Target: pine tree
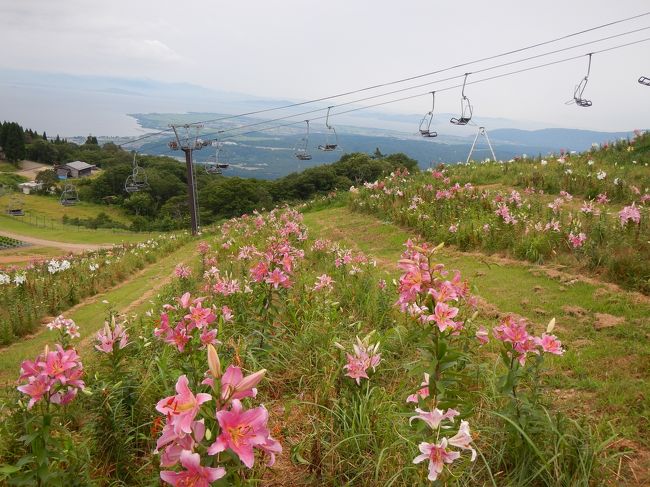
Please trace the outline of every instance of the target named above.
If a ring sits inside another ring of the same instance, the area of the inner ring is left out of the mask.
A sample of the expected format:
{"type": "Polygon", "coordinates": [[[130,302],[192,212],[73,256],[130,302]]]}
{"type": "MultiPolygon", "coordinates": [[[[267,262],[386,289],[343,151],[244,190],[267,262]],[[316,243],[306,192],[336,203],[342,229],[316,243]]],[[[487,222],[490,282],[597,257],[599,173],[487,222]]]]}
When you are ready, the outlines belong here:
{"type": "Polygon", "coordinates": [[[25,142],[25,134],[22,128],[19,124],[14,122],[5,124],[3,131],[3,149],[7,158],[11,162],[17,162],[25,158],[26,153],[25,142]]]}
{"type": "Polygon", "coordinates": [[[43,140],[48,141],[48,139],[45,131],[44,131],[42,136],[43,140]]]}
{"type": "Polygon", "coordinates": [[[25,157],[25,134],[22,127],[15,122],[5,124],[3,129],[2,138],[3,140],[2,147],[9,162],[17,162],[23,160],[25,157]]]}

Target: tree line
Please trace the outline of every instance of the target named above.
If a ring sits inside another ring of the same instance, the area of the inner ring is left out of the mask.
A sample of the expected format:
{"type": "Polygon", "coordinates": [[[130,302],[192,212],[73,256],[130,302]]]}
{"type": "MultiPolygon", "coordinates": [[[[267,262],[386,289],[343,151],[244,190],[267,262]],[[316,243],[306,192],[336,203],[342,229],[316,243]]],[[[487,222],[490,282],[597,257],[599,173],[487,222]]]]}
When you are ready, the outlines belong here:
{"type": "MultiPolygon", "coordinates": [[[[93,164],[102,169],[98,177],[73,180],[81,200],[122,207],[132,218],[132,230],[170,230],[187,226],[189,222],[189,210],[187,198],[187,182],[185,165],[170,157],[162,156],[138,155],[138,164],[146,171],[148,187],[139,192],[129,193],[125,191],[125,180],[132,172],[133,153],[111,142],[100,145],[96,137],[89,135],[84,144],[75,144],[59,137],[48,139],[47,134],[24,129],[15,122],[0,123],[0,145],[9,161],[27,159],[50,165],[78,160],[93,164]]],[[[339,161],[314,167],[273,180],[209,175],[198,163],[196,173],[199,209],[202,223],[206,224],[284,203],[300,202],[336,190],[347,190],[350,186],[377,179],[399,168],[406,168],[411,172],[418,171],[417,162],[402,153],[384,155],[377,149],[374,154],[352,153],[343,155],[339,161]]],[[[53,169],[38,173],[37,181],[43,182],[45,194],[53,188],[60,190],[60,184],[56,174],[53,169]]]]}

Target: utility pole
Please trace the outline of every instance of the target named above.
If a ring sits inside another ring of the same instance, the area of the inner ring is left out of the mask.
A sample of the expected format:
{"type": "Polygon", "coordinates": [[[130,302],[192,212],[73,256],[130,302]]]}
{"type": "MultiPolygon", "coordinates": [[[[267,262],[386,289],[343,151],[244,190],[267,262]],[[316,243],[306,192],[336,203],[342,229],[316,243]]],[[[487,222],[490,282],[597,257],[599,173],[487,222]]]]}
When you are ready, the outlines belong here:
{"type": "Polygon", "coordinates": [[[187,172],[188,192],[188,204],[190,212],[191,224],[191,231],[192,235],[198,235],[198,208],[196,190],[195,186],[194,171],[192,156],[194,150],[199,150],[210,143],[202,140],[198,136],[200,129],[204,126],[195,124],[185,124],[183,125],[170,125],[174,132],[176,137],[176,141],[171,141],[168,146],[173,150],[182,150],[185,154],[187,172]],[[182,128],[185,132],[185,135],[178,135],[182,128]]]}

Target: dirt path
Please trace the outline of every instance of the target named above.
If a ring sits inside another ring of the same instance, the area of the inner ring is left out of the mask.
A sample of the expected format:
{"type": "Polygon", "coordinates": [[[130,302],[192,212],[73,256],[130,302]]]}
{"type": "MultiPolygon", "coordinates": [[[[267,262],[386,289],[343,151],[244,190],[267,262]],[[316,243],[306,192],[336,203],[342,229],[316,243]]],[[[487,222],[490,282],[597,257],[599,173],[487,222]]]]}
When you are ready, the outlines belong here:
{"type": "Polygon", "coordinates": [[[37,238],[0,230],[0,236],[11,238],[34,245],[45,247],[50,247],[57,248],[75,253],[79,253],[91,250],[98,250],[102,248],[111,248],[113,244],[85,244],[61,242],[37,238]]]}
{"type": "MultiPolygon", "coordinates": [[[[124,281],[107,290],[88,298],[64,312],[65,316],[73,319],[80,328],[82,342],[77,345],[86,352],[92,347],[92,341],[96,332],[103,324],[107,306],[104,301],[108,301],[119,313],[131,315],[135,313],[141,313],[146,307],[148,300],[152,298],[167,284],[173,279],[173,270],[178,262],[191,258],[195,252],[195,241],[190,241],[176,250],[134,274],[124,281]]],[[[0,350],[0,387],[13,385],[18,364],[23,360],[39,353],[47,343],[51,343],[54,339],[53,334],[45,332],[44,327],[40,331],[0,350]]],[[[85,354],[90,359],[92,354],[85,354]]]]}
{"type": "MultiPolygon", "coordinates": [[[[73,314],[87,306],[102,300],[108,295],[138,279],[144,274],[149,272],[151,267],[155,265],[155,263],[142,269],[133,275],[128,279],[98,293],[87,297],[75,305],[58,313],[68,316],[73,314]]],[[[138,299],[134,301],[124,308],[119,310],[120,314],[126,314],[133,310],[152,296],[161,288],[165,285],[171,282],[172,274],[161,279],[157,279],[152,287],[147,289],[138,299]]],[[[42,326],[37,332],[23,337],[18,341],[4,347],[0,348],[0,355],[11,351],[16,348],[20,348],[25,341],[33,339],[47,332],[47,330],[42,326]]],[[[46,323],[53,317],[44,317],[41,321],[46,323]]]]}
{"type": "Polygon", "coordinates": [[[34,180],[37,174],[44,169],[53,168],[50,166],[32,161],[27,160],[23,160],[20,164],[20,170],[15,173],[19,175],[27,178],[31,180],[34,180]]]}

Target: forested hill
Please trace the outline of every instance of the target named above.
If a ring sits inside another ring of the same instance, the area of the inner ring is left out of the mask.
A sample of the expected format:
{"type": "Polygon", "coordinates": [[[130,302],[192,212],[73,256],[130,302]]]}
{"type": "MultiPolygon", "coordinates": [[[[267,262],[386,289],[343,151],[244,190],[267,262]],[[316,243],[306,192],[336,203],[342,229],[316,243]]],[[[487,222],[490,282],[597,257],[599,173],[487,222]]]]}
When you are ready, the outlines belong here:
{"type": "MultiPolygon", "coordinates": [[[[299,161],[293,156],[297,147],[303,147],[304,128],[299,126],[285,127],[271,132],[267,131],[252,132],[245,135],[225,137],[220,156],[221,161],[231,163],[231,175],[269,179],[274,179],[305,168],[334,162],[344,153],[361,152],[372,153],[378,148],[384,154],[400,152],[417,161],[422,169],[440,162],[453,163],[466,160],[478,128],[470,125],[455,131],[449,128],[448,117],[440,113],[433,126],[439,134],[436,138],[424,139],[417,134],[418,116],[403,116],[399,119],[412,120],[412,133],[345,125],[337,126],[339,152],[321,152],[317,147],[325,142],[326,135],[320,126],[314,125],[309,136],[308,149],[313,158],[309,161],[299,161]]],[[[505,128],[491,130],[487,124],[489,134],[497,159],[508,160],[522,154],[534,156],[555,152],[588,150],[594,143],[602,144],[633,136],[633,132],[604,132],[559,128],[535,130],[524,130],[505,128]]],[[[227,115],[213,113],[157,114],[131,114],[144,129],[165,130],[171,121],[185,122],[198,119],[220,119],[227,115]]],[[[263,124],[265,120],[252,117],[241,117],[206,126],[204,132],[208,135],[217,136],[217,130],[223,130],[229,134],[239,126],[263,124]]],[[[159,136],[146,139],[139,148],[140,152],[152,154],[178,156],[166,146],[170,136],[166,133],[159,136]]],[[[487,142],[483,137],[479,137],[472,159],[482,160],[491,156],[487,142]]],[[[214,160],[216,154],[208,148],[195,152],[195,160],[200,162],[214,160]]]]}

